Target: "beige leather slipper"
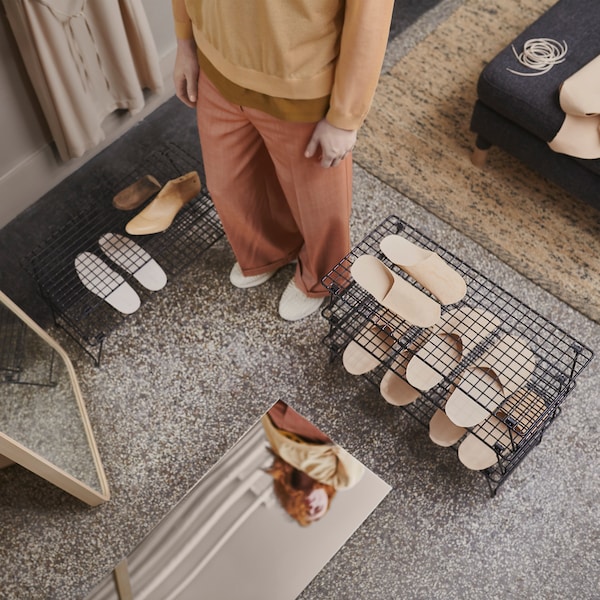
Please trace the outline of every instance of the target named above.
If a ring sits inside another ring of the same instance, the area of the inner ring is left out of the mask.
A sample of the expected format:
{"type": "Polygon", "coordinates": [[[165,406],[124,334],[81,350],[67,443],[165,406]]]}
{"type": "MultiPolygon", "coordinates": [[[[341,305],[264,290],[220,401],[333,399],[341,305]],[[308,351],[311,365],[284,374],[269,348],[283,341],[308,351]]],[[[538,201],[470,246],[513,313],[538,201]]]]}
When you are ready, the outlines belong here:
{"type": "Polygon", "coordinates": [[[421,394],[406,381],[402,375],[405,374],[406,366],[408,362],[408,357],[406,351],[401,351],[392,364],[390,369],[385,373],[380,382],[380,392],[383,398],[389,403],[395,406],[405,406],[417,400],[421,394]]]}
{"type": "Polygon", "coordinates": [[[132,275],[142,285],[149,290],[157,291],[163,288],[167,282],[167,276],[163,270],[150,254],[128,237],[112,233],[106,233],[100,237],[98,244],[106,256],[114,263],[132,275]]]}
{"type": "Polygon", "coordinates": [[[442,259],[438,254],[418,246],[400,235],[390,235],[382,239],[380,246],[383,253],[393,262],[434,295],[444,305],[452,304],[458,302],[466,295],[467,289],[466,283],[462,276],[442,259]]]}
{"type": "Polygon", "coordinates": [[[118,311],[124,314],[130,314],[136,311],[141,305],[141,301],[138,295],[122,276],[112,269],[94,253],[84,252],[78,255],[75,260],[75,270],[82,284],[91,292],[106,302],[118,311]]]}
{"type": "Polygon", "coordinates": [[[548,408],[543,398],[535,392],[526,388],[522,388],[509,397],[496,412],[496,417],[511,427],[516,434],[523,435],[528,434],[542,426],[542,418],[548,408]]]}
{"type": "Polygon", "coordinates": [[[390,354],[393,344],[397,341],[386,330],[377,325],[371,323],[362,330],[354,339],[349,342],[344,351],[342,357],[342,361],[345,368],[348,372],[354,375],[360,375],[368,372],[377,367],[390,354]]]}
{"type": "Polygon", "coordinates": [[[356,259],[351,268],[351,272],[354,279],[360,286],[368,292],[384,307],[390,310],[412,324],[421,327],[431,327],[440,319],[441,308],[438,303],[386,267],[384,263],[372,255],[362,255],[356,259]]]}
{"type": "Polygon", "coordinates": [[[151,175],[147,175],[133,183],[116,194],[113,199],[113,206],[120,210],[132,210],[140,206],[153,195],[157,193],[161,187],[160,183],[151,175]]]}
{"type": "Polygon", "coordinates": [[[512,445],[520,440],[520,436],[511,435],[507,426],[494,416],[490,415],[485,421],[473,429],[465,438],[458,447],[458,457],[462,464],[472,470],[483,470],[494,466],[498,461],[502,447],[512,452],[512,445]],[[498,450],[493,449],[496,445],[500,446],[498,450]]]}
{"type": "Polygon", "coordinates": [[[195,170],[178,178],[168,181],[154,199],[126,225],[126,232],[132,235],[147,235],[162,232],[169,228],[177,214],[183,207],[187,203],[197,196],[201,190],[201,184],[199,176],[195,170]]]}
{"type": "Polygon", "coordinates": [[[497,410],[495,415],[491,415],[484,421],[472,429],[472,433],[468,434],[458,448],[459,460],[470,469],[481,470],[494,466],[498,460],[499,455],[511,453],[526,433],[530,434],[543,426],[541,418],[547,409],[544,399],[535,392],[526,388],[520,388],[497,410]],[[495,445],[499,446],[498,451],[494,450],[495,445]],[[510,421],[510,430],[507,425],[510,421]]]}
{"type": "Polygon", "coordinates": [[[525,384],[533,372],[536,366],[534,355],[524,340],[506,334],[485,354],[477,361],[477,365],[469,367],[463,375],[457,387],[448,399],[445,408],[446,414],[457,426],[472,427],[483,421],[491,414],[512,394],[525,384]]]}
{"type": "Polygon", "coordinates": [[[445,447],[451,446],[458,442],[463,437],[466,432],[466,428],[459,427],[453,423],[442,409],[437,409],[429,423],[429,435],[431,440],[438,445],[445,447]]]}
{"type": "Polygon", "coordinates": [[[409,362],[406,369],[406,376],[409,383],[414,387],[422,391],[426,391],[443,381],[445,377],[457,367],[462,359],[481,342],[500,326],[500,320],[488,311],[464,306],[458,309],[452,310],[444,314],[438,327],[434,330],[433,334],[409,362]]]}

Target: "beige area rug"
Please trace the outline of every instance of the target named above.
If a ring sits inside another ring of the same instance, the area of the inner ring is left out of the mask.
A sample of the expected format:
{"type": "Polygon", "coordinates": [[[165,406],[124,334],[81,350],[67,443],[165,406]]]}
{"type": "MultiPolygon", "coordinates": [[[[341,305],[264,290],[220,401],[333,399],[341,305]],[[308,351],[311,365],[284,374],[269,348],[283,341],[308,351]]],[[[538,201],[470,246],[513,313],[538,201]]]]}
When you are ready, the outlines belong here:
{"type": "Polygon", "coordinates": [[[469,128],[472,107],[476,99],[476,81],[484,65],[549,7],[555,0],[466,0],[462,6],[382,77],[373,106],[355,151],[355,160],[374,175],[479,243],[513,268],[592,319],[600,322],[600,213],[547,182],[500,149],[491,148],[485,170],[476,169],[469,160],[475,139],[469,128]]]}

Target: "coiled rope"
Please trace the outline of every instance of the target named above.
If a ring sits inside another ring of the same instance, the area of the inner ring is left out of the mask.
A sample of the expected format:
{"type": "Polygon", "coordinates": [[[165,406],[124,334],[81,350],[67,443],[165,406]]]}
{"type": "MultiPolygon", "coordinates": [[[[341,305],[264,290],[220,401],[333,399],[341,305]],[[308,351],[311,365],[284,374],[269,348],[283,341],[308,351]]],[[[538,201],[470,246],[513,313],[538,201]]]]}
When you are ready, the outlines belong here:
{"type": "Polygon", "coordinates": [[[520,64],[533,70],[533,72],[521,72],[508,68],[506,69],[513,74],[524,76],[535,76],[547,73],[554,65],[564,62],[568,47],[565,41],[561,43],[548,38],[535,38],[526,41],[523,48],[523,52],[518,53],[512,44],[512,49],[514,54],[520,64]]]}

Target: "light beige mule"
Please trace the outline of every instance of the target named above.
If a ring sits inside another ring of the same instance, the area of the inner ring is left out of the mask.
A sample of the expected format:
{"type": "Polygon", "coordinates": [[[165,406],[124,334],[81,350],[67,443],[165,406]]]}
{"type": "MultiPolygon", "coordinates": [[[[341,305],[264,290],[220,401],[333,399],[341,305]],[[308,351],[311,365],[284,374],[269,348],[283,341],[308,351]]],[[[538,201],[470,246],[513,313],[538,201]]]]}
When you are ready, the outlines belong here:
{"type": "Polygon", "coordinates": [[[465,371],[457,387],[448,399],[445,409],[448,416],[457,426],[472,427],[483,421],[499,407],[508,397],[525,384],[532,374],[536,366],[534,354],[523,340],[510,335],[505,335],[472,366],[465,371]]]}
{"type": "Polygon", "coordinates": [[[467,306],[449,311],[443,315],[441,322],[420,350],[410,360],[406,370],[406,376],[409,383],[414,387],[422,391],[426,391],[438,384],[460,364],[461,360],[481,342],[495,331],[500,325],[500,320],[488,311],[467,306]]]}
{"type": "Polygon", "coordinates": [[[118,209],[126,211],[135,209],[140,206],[153,195],[157,193],[161,188],[160,183],[151,175],[146,175],[125,188],[116,194],[113,199],[113,206],[118,209]]]}
{"type": "Polygon", "coordinates": [[[384,238],[380,244],[381,251],[393,262],[434,295],[442,304],[447,305],[456,303],[463,299],[467,291],[467,286],[463,277],[436,253],[416,245],[407,239],[399,235],[391,235],[384,238]]]}
{"type": "Polygon", "coordinates": [[[384,263],[374,256],[370,255],[362,255],[355,260],[351,267],[352,276],[357,283],[368,292],[384,307],[395,313],[413,325],[421,327],[430,327],[439,321],[441,313],[441,307],[438,303],[389,269],[384,263]]]}
{"type": "Polygon", "coordinates": [[[453,445],[459,441],[465,434],[467,430],[454,424],[442,409],[438,409],[431,418],[429,424],[429,438],[435,443],[443,447],[448,447],[453,445]]]}

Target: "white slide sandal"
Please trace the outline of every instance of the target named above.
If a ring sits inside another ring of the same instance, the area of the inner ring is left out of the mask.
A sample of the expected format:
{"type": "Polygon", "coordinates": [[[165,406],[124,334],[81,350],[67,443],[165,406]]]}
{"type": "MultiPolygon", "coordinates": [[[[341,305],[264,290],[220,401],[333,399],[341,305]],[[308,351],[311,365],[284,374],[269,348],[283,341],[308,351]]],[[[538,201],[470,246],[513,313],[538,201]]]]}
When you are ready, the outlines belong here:
{"type": "Polygon", "coordinates": [[[135,290],[127,283],[123,277],[112,269],[98,256],[89,252],[82,252],[75,259],[75,270],[82,284],[91,292],[106,302],[118,311],[124,314],[130,314],[136,311],[141,305],[141,301],[135,290]]]}
{"type": "Polygon", "coordinates": [[[167,282],[167,277],[164,271],[148,252],[128,237],[119,234],[105,233],[98,241],[99,246],[107,257],[114,263],[132,275],[142,286],[151,291],[157,291],[163,288],[167,282]]]}

